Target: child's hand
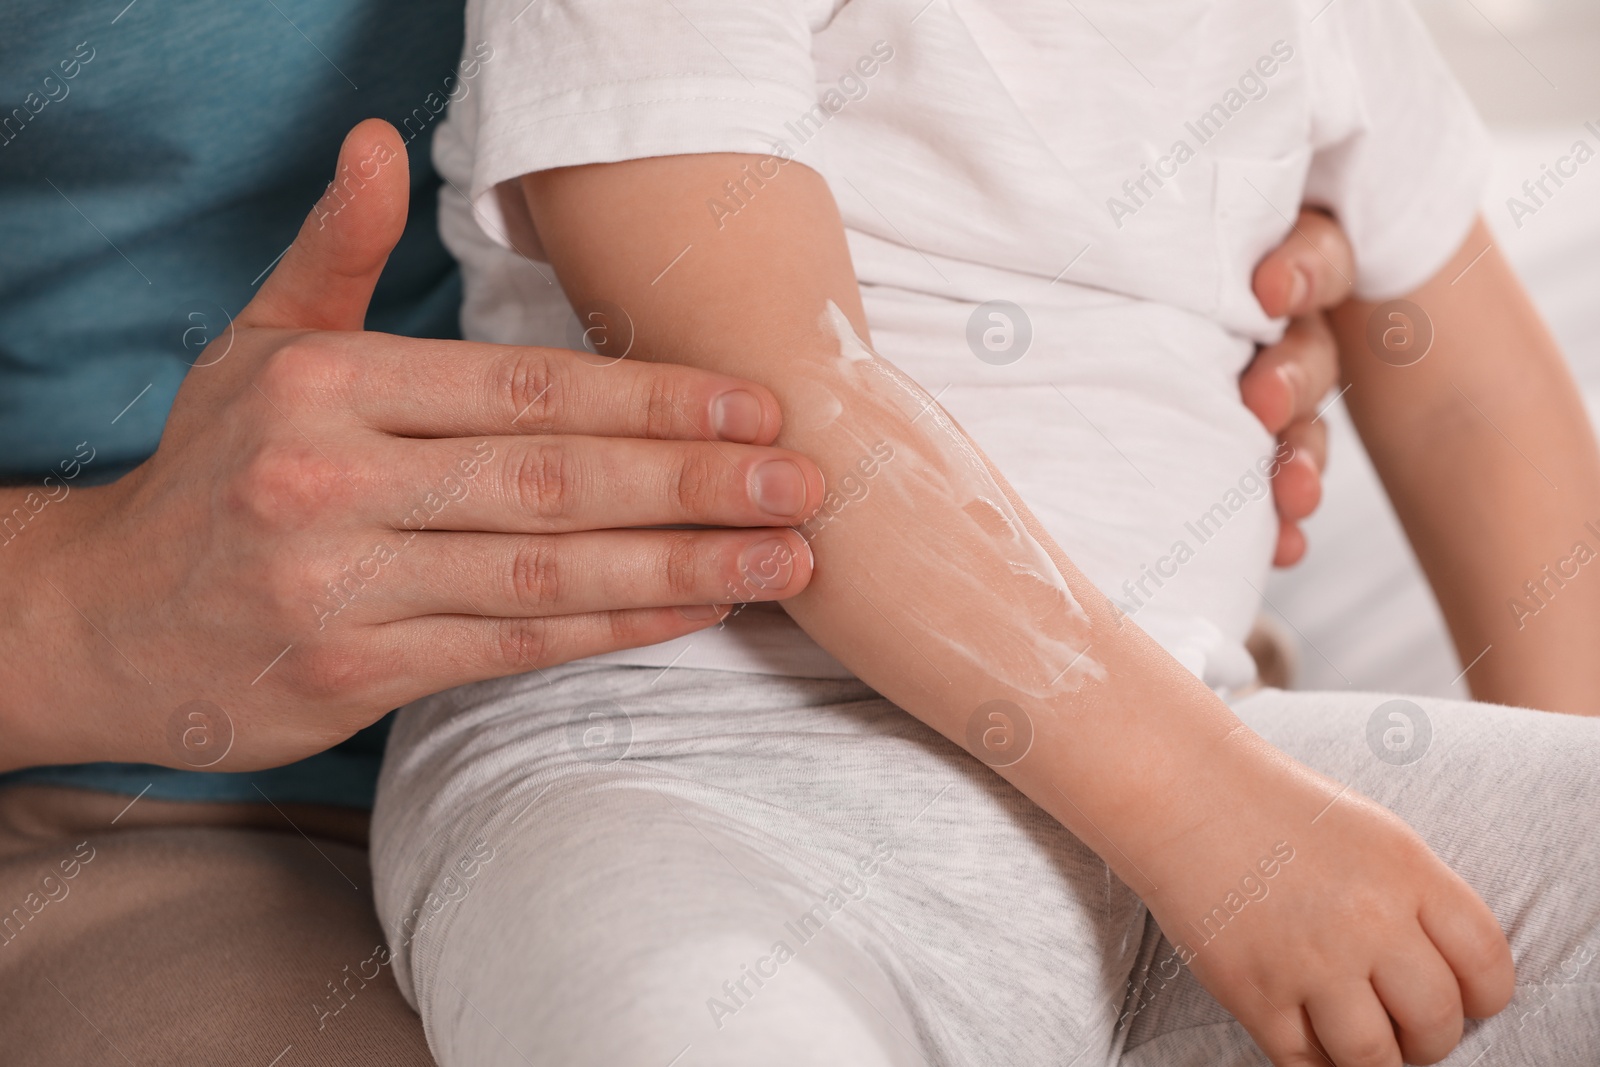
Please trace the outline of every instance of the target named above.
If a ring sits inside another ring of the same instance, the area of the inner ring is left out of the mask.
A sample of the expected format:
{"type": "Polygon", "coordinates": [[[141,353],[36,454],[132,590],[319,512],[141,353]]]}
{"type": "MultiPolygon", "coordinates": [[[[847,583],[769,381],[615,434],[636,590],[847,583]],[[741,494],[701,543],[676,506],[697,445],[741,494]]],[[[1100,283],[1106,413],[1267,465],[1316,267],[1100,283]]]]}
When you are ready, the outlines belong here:
{"type": "Polygon", "coordinates": [[[1259,350],[1239,379],[1243,402],[1294,455],[1273,479],[1272,488],[1281,528],[1273,565],[1290,567],[1304,556],[1307,544],[1299,522],[1312,514],[1321,500],[1321,475],[1326,459],[1326,426],[1319,420],[1323,399],[1339,379],[1339,356],[1324,312],[1343,303],[1350,293],[1355,272],[1353,249],[1336,220],[1317,209],[1303,208],[1291,234],[1258,265],[1253,277],[1253,291],[1266,314],[1290,318],[1282,340],[1259,350]]]}
{"type": "Polygon", "coordinates": [[[1463,1015],[1482,1018],[1502,1010],[1513,992],[1514,972],[1508,944],[1486,904],[1395,814],[1275,753],[1255,764],[1241,793],[1230,783],[1226,806],[1170,843],[1150,873],[1159,888],[1146,896],[1153,913],[1199,981],[1239,1020],[1277,1067],[1398,1067],[1402,1063],[1433,1064],[1447,1055],[1462,1037],[1463,1015]]]}

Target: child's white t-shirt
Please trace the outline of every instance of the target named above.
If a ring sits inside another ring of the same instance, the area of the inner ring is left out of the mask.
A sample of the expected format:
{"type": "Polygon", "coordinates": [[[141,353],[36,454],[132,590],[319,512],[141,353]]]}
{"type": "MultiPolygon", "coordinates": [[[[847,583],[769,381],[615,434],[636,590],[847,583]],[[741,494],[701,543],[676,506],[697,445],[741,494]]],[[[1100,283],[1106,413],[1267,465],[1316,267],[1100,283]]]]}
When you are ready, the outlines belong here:
{"type": "MultiPolygon", "coordinates": [[[[1241,644],[1257,611],[1276,536],[1276,517],[1264,477],[1275,445],[1240,400],[1236,379],[1258,344],[1281,335],[1250,293],[1254,265],[1288,233],[1302,200],[1331,208],[1355,245],[1358,296],[1383,301],[1413,290],[1437,272],[1468,234],[1488,166],[1487,134],[1404,0],[686,0],[468,0],[465,62],[434,151],[443,176],[441,232],[465,268],[464,331],[473,340],[572,347],[581,332],[547,264],[533,262],[541,253],[519,196],[501,185],[550,167],[682,153],[737,152],[773,157],[707,194],[708,218],[737,227],[739,210],[796,160],[821,171],[839,202],[877,350],[928,388],[977,441],[1084,572],[1198,676],[1221,690],[1249,683],[1254,670],[1241,644]]],[[[720,629],[602,660],[820,676],[846,673],[779,611],[750,609],[720,629]]]]}

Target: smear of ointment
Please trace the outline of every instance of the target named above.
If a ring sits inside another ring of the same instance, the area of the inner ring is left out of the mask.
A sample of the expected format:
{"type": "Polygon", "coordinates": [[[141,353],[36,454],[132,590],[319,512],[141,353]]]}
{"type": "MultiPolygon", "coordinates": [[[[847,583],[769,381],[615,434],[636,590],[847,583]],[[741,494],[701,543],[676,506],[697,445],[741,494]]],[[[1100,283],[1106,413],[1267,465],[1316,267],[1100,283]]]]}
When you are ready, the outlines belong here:
{"type": "Polygon", "coordinates": [[[828,405],[830,432],[847,434],[863,446],[882,437],[887,427],[909,426],[904,440],[892,439],[896,463],[877,491],[900,495],[910,514],[950,516],[949,521],[899,532],[905,552],[893,556],[888,572],[872,576],[886,597],[905,597],[923,569],[938,569],[938,598],[917,617],[923,643],[932,642],[1022,692],[1041,698],[1077,688],[1085,679],[1105,677],[1103,668],[1087,655],[1090,622],[1047,552],[1031,534],[969,440],[919,385],[866,347],[841,309],[829,301],[822,324],[838,342],[838,360],[830,367],[816,368],[834,388],[827,390],[837,406],[828,405]]]}

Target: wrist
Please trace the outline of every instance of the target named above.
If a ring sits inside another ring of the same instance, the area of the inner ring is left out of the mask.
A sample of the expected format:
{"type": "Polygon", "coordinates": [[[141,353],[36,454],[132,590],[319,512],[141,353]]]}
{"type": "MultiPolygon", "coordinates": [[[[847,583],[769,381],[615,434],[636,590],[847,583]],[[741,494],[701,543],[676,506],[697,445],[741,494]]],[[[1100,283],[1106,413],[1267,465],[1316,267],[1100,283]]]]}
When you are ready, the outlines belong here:
{"type": "Polygon", "coordinates": [[[3,522],[0,539],[0,642],[6,653],[0,659],[0,772],[45,763],[38,709],[49,705],[39,690],[41,665],[48,661],[47,648],[65,649],[68,643],[65,635],[56,633],[55,621],[40,602],[39,590],[49,591],[40,579],[36,550],[45,536],[38,517],[33,515],[25,503],[29,489],[0,489],[0,518],[9,519],[19,514],[30,516],[26,523],[3,522]]]}
{"type": "Polygon", "coordinates": [[[1359,804],[1360,798],[1301,764],[1243,726],[1210,751],[1182,786],[1172,791],[1182,802],[1166,815],[1171,821],[1166,830],[1135,846],[1144,877],[1154,883],[1154,891],[1143,896],[1163,924],[1172,905],[1199,894],[1210,898],[1234,883],[1264,856],[1291,857],[1317,829],[1317,819],[1336,803],[1359,804]]]}
{"type": "Polygon", "coordinates": [[[1183,878],[1194,862],[1195,850],[1214,847],[1231,833],[1242,805],[1249,803],[1260,783],[1284,773],[1274,766],[1282,756],[1242,724],[1219,698],[1190,677],[1187,684],[1169,685],[1146,700],[1122,698],[1116,708],[1093,708],[1064,720],[1058,739],[1043,737],[1045,748],[1029,777],[1046,777],[1046,783],[1030,782],[1026,788],[1059,821],[1093,848],[1130,887],[1143,894],[1183,878]]]}
{"type": "MultiPolygon", "coordinates": [[[[34,515],[25,526],[0,534],[0,646],[6,650],[0,665],[0,771],[32,766],[110,758],[100,734],[89,722],[96,701],[92,695],[99,669],[92,642],[103,641],[80,611],[86,607],[67,585],[82,587],[85,570],[93,554],[76,547],[70,531],[74,514],[96,490],[76,489],[70,505],[56,505],[34,515]]],[[[31,489],[0,489],[0,515],[9,515],[24,503],[31,489]]]]}

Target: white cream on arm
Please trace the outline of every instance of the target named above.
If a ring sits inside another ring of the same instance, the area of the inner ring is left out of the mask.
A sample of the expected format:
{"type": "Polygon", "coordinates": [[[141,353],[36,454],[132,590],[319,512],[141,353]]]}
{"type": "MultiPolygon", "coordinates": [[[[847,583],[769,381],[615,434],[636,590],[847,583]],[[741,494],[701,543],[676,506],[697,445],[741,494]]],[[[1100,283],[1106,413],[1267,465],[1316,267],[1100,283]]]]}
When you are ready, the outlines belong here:
{"type": "MultiPolygon", "coordinates": [[[[900,545],[847,578],[857,595],[870,602],[911,596],[917,603],[892,611],[904,635],[932,665],[954,657],[993,674],[1000,686],[1035,699],[1076,688],[1084,678],[1104,678],[1103,668],[1089,655],[1090,622],[1052,559],[1027,528],[972,442],[923,388],[863,344],[845,314],[830,300],[821,323],[838,345],[836,360],[797,359],[806,387],[799,390],[811,411],[800,415],[803,435],[826,434],[865,455],[879,439],[891,441],[895,458],[876,479],[876,515],[863,506],[847,523],[883,522],[899,511],[900,545]],[[807,417],[825,411],[825,422],[807,417]]],[[[842,524],[817,529],[818,541],[839,536],[842,524]]],[[[819,576],[828,569],[825,552],[819,561],[819,576]]]]}

